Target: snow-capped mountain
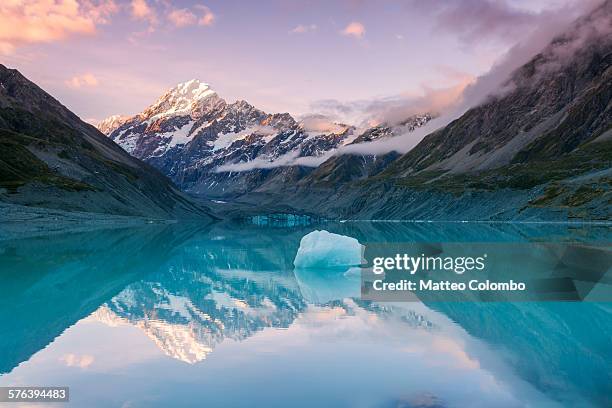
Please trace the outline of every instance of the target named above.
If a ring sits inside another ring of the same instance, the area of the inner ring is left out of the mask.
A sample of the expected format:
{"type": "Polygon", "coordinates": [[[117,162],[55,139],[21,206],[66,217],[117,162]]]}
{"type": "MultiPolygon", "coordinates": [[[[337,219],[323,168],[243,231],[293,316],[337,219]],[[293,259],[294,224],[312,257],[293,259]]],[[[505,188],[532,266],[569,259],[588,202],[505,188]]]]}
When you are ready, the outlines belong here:
{"type": "MultiPolygon", "coordinates": [[[[250,191],[266,181],[270,168],[285,165],[299,166],[311,160],[316,161],[340,146],[393,136],[395,129],[382,126],[362,131],[353,126],[328,121],[327,126],[321,126],[320,120],[315,127],[308,121],[297,121],[288,113],[269,114],[242,100],[229,104],[205,83],[192,79],[169,90],[141,113],[129,118],[110,117],[97,127],[132,155],[153,165],[171,178],[181,188],[193,193],[219,197],[231,196],[250,191]]],[[[411,130],[426,123],[432,118],[429,114],[410,117],[401,125],[402,131],[411,130]]],[[[286,169],[279,172],[292,172],[286,169]]]]}
{"type": "Polygon", "coordinates": [[[113,115],[95,124],[98,129],[99,130],[106,135],[110,134],[117,128],[131,118],[130,116],[117,115],[113,115]]]}

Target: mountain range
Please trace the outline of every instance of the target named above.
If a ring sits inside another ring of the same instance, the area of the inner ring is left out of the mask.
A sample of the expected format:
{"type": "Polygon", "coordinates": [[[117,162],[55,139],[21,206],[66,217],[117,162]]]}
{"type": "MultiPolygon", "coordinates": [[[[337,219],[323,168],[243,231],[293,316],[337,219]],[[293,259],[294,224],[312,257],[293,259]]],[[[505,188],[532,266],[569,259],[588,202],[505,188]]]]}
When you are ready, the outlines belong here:
{"type": "Polygon", "coordinates": [[[299,122],[288,113],[269,114],[242,100],[230,104],[223,99],[205,83],[194,78],[169,90],[141,113],[130,117],[114,115],[99,123],[98,128],[133,156],[150,164],[168,176],[182,189],[190,194],[221,199],[230,199],[250,192],[281,176],[291,178],[297,169],[298,176],[306,175],[315,167],[308,164],[321,162],[339,147],[380,139],[411,131],[427,123],[433,116],[429,113],[407,117],[403,122],[395,126],[381,125],[366,129],[330,121],[320,115],[313,115],[299,122]]]}

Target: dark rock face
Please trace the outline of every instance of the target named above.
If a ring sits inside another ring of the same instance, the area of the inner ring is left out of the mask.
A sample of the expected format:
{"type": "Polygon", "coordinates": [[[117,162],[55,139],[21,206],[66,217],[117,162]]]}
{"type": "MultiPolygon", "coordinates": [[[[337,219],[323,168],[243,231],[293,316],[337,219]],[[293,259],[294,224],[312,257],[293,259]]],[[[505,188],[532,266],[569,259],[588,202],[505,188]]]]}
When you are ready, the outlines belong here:
{"type": "Polygon", "coordinates": [[[82,121],[56,100],[18,72],[0,65],[0,200],[11,203],[68,210],[152,217],[164,219],[182,217],[211,219],[206,209],[194,203],[172,185],[165,177],[149,166],[132,157],[92,126],[82,121]]]}
{"type": "MultiPolygon", "coordinates": [[[[309,173],[313,167],[306,160],[314,160],[317,164],[324,161],[326,156],[343,145],[363,142],[394,136],[397,129],[382,126],[370,129],[362,134],[355,127],[331,122],[323,128],[311,129],[303,123],[297,121],[288,113],[268,114],[243,101],[228,104],[205,84],[195,79],[178,85],[166,93],[156,102],[140,114],[121,122],[112,117],[100,124],[100,129],[106,130],[109,137],[134,156],[149,163],[171,178],[181,188],[193,194],[219,198],[235,197],[244,194],[275,180],[296,180],[297,175],[309,173]]],[[[427,114],[408,118],[401,125],[401,131],[410,131],[428,122],[432,117],[427,114]]]]}

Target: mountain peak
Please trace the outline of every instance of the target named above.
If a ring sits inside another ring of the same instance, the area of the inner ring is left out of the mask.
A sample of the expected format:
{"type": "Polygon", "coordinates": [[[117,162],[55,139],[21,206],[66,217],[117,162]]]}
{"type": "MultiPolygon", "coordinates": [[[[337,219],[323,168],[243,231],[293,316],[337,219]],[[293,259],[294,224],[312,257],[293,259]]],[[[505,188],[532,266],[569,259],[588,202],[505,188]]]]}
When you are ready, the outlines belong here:
{"type": "Polygon", "coordinates": [[[210,95],[215,93],[215,91],[211,89],[208,83],[202,82],[197,79],[192,79],[182,83],[180,83],[174,88],[169,91],[173,93],[189,99],[198,100],[206,97],[210,95]]]}
{"type": "Polygon", "coordinates": [[[189,115],[199,107],[205,101],[211,98],[219,99],[216,93],[208,84],[197,79],[192,79],[188,81],[180,83],[166,92],[152,105],[143,112],[143,115],[148,118],[163,116],[170,116],[189,115]]]}

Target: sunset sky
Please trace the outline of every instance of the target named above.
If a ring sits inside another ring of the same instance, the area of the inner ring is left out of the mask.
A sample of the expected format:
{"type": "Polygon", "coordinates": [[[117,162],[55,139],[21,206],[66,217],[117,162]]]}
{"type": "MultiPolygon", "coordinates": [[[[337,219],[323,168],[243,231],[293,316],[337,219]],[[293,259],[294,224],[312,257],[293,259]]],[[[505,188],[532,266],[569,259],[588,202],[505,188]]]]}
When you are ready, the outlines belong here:
{"type": "Polygon", "coordinates": [[[439,98],[455,98],[468,83],[486,72],[514,46],[529,40],[538,31],[547,32],[591,7],[597,1],[571,0],[434,0],[427,1],[303,0],[240,1],[214,0],[197,1],[133,0],[73,1],[69,0],[2,0],[0,7],[0,62],[22,72],[86,120],[98,120],[112,114],[133,114],[139,112],[176,83],[196,78],[209,83],[223,97],[230,101],[242,98],[269,112],[288,111],[295,115],[328,110],[342,111],[343,106],[362,106],[370,102],[419,97],[440,91],[439,98]]]}

